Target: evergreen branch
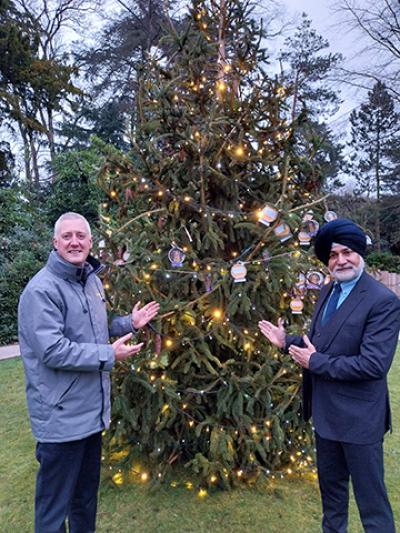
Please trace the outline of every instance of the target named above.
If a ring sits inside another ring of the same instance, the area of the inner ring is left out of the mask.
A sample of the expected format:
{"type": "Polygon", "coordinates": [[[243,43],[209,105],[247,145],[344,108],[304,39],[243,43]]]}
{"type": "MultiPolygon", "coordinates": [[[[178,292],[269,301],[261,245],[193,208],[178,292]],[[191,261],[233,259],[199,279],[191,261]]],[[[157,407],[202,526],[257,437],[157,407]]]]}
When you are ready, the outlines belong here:
{"type": "Polygon", "coordinates": [[[230,141],[233,135],[239,127],[241,124],[243,119],[246,115],[247,113],[247,109],[245,109],[241,114],[236,122],[236,123],[226,137],[225,141],[224,141],[219,149],[216,154],[213,161],[214,161],[218,160],[222,152],[230,141]]]}
{"type": "Polygon", "coordinates": [[[298,384],[295,389],[286,402],[284,402],[277,407],[282,407],[282,412],[284,412],[286,410],[296,397],[297,396],[300,389],[300,384],[298,384]]]}
{"type": "Polygon", "coordinates": [[[268,236],[273,230],[273,227],[275,226],[273,226],[266,229],[258,243],[255,247],[253,251],[250,255],[248,260],[251,261],[252,259],[258,252],[265,243],[265,241],[268,236]]]}
{"type": "Polygon", "coordinates": [[[206,387],[200,390],[196,389],[192,387],[187,388],[180,392],[182,392],[192,394],[207,394],[211,393],[212,389],[220,382],[223,380],[219,377],[206,387]]]}
{"type": "Polygon", "coordinates": [[[290,157],[288,153],[287,152],[285,156],[284,163],[282,177],[282,189],[280,197],[277,202],[276,205],[278,205],[282,202],[284,201],[287,191],[288,180],[288,176],[290,157]]]}
{"type": "Polygon", "coordinates": [[[164,212],[168,210],[165,208],[158,208],[158,209],[147,211],[131,219],[118,229],[117,228],[116,233],[119,233],[124,230],[130,225],[134,222],[146,216],[159,212],[164,212]]]}
{"type": "Polygon", "coordinates": [[[298,211],[307,209],[315,205],[325,201],[327,199],[332,195],[328,194],[327,194],[322,197],[306,204],[301,204],[303,205],[294,208],[288,211],[289,213],[296,212],[298,211]]]}

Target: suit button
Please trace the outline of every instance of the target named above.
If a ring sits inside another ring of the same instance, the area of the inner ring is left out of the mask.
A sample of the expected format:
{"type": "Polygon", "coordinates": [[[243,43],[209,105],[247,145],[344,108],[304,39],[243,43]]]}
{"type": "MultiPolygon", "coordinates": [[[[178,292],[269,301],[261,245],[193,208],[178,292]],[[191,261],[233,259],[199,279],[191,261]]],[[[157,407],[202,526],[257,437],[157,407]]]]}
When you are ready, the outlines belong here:
{"type": "Polygon", "coordinates": [[[316,337],[320,337],[321,335],[321,333],[317,333],[316,336],[316,337]]]}

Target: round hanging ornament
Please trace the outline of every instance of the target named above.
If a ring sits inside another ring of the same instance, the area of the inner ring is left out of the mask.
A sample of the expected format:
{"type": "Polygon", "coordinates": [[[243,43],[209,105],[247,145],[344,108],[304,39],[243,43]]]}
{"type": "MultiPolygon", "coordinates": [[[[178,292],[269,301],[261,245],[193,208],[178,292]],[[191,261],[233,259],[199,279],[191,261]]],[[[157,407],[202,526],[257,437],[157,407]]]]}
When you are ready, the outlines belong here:
{"type": "Polygon", "coordinates": [[[244,282],[248,280],[246,280],[247,270],[245,264],[242,262],[237,262],[232,266],[230,271],[235,283],[244,282]]]}
{"type": "Polygon", "coordinates": [[[309,246],[311,241],[311,237],[310,234],[304,231],[300,231],[298,235],[298,238],[301,246],[309,246]]]}
{"type": "Polygon", "coordinates": [[[274,231],[275,235],[279,238],[280,242],[282,243],[291,238],[292,234],[289,226],[284,221],[277,226],[275,227],[274,231]]]}
{"type": "Polygon", "coordinates": [[[319,229],[319,224],[316,220],[307,218],[309,219],[303,219],[298,237],[300,242],[300,245],[305,246],[309,246],[312,238],[316,235],[319,229]]]}
{"type": "Polygon", "coordinates": [[[173,268],[177,268],[182,266],[186,256],[185,255],[184,251],[178,247],[173,243],[171,249],[169,250],[168,257],[170,261],[173,268]]]}
{"type": "Polygon", "coordinates": [[[293,315],[294,314],[302,314],[302,311],[304,307],[303,301],[298,297],[294,297],[290,302],[290,307],[293,315]]]}
{"type": "Polygon", "coordinates": [[[315,289],[320,290],[324,282],[324,276],[321,272],[315,271],[311,271],[307,273],[307,288],[310,289],[315,289]]]}
{"type": "Polygon", "coordinates": [[[337,219],[338,217],[338,215],[333,211],[326,211],[324,215],[324,220],[327,222],[329,222],[337,219]]]}
{"type": "Polygon", "coordinates": [[[294,294],[297,296],[303,296],[305,295],[307,291],[307,287],[306,282],[307,282],[306,277],[304,273],[300,272],[298,275],[298,279],[295,284],[294,289],[294,294]]]}
{"type": "Polygon", "coordinates": [[[273,206],[268,204],[260,211],[259,216],[259,221],[263,224],[267,226],[268,226],[275,221],[278,217],[278,210],[273,206]]]}
{"type": "Polygon", "coordinates": [[[310,210],[306,212],[303,217],[303,222],[308,221],[313,219],[313,212],[314,211],[310,210]]]}

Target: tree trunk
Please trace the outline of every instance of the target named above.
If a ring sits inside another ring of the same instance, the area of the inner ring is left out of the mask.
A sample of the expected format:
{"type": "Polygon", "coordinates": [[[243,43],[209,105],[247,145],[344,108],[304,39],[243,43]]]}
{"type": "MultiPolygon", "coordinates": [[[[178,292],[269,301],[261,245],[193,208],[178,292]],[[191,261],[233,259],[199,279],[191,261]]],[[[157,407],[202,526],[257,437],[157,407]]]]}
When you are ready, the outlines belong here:
{"type": "Polygon", "coordinates": [[[32,161],[33,177],[33,183],[36,189],[39,190],[40,184],[40,180],[38,160],[38,153],[33,136],[33,132],[29,132],[29,142],[32,161]]]}
{"type": "Polygon", "coordinates": [[[381,182],[380,171],[381,155],[381,151],[380,130],[378,125],[377,139],[377,143],[375,165],[375,173],[376,193],[377,197],[376,198],[375,221],[376,248],[377,252],[381,254],[381,232],[380,228],[381,196],[381,182]]]}
{"type": "Polygon", "coordinates": [[[47,139],[48,137],[50,156],[52,165],[53,167],[54,160],[56,153],[55,142],[54,125],[53,121],[52,110],[50,109],[49,108],[47,112],[48,116],[48,120],[47,139]]]}
{"type": "Polygon", "coordinates": [[[29,142],[27,132],[20,122],[19,124],[19,128],[23,143],[23,150],[24,155],[23,157],[24,159],[25,175],[26,180],[31,186],[32,182],[32,176],[30,163],[31,161],[31,155],[29,146],[29,142]]]}
{"type": "Polygon", "coordinates": [[[298,97],[299,79],[300,72],[301,71],[297,70],[295,79],[294,88],[293,100],[292,107],[292,111],[291,116],[292,122],[295,120],[296,114],[297,101],[298,97]]]}
{"type": "Polygon", "coordinates": [[[45,134],[47,138],[50,156],[50,160],[53,168],[54,159],[56,154],[55,145],[55,139],[53,119],[52,112],[51,108],[46,109],[47,117],[47,121],[45,116],[45,112],[40,107],[39,112],[41,123],[45,131],[45,134]]]}

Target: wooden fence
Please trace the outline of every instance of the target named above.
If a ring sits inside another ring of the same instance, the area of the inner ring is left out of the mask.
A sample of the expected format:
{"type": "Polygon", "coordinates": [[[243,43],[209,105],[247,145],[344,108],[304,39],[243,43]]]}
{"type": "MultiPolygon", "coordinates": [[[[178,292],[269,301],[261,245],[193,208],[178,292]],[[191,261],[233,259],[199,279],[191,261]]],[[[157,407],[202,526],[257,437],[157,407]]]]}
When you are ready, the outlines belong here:
{"type": "Polygon", "coordinates": [[[381,282],[390,289],[400,298],[400,274],[396,273],[389,273],[391,272],[377,270],[368,272],[376,279],[381,282]]]}

